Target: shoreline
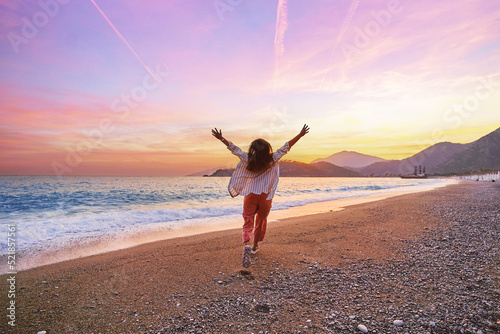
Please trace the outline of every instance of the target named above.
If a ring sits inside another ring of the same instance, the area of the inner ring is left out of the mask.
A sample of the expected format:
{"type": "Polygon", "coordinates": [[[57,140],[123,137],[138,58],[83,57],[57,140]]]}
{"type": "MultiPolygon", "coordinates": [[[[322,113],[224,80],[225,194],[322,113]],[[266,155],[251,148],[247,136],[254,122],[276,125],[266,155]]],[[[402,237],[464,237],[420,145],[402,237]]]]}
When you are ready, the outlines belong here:
{"type": "MultiPolygon", "coordinates": [[[[242,221],[240,215],[233,217],[226,216],[192,220],[198,222],[184,227],[172,229],[156,229],[102,237],[82,241],[53,250],[37,251],[20,251],[17,267],[19,272],[43,266],[82,258],[131,248],[153,242],[192,236],[241,228],[242,221]]],[[[285,209],[271,211],[269,218],[270,223],[290,218],[342,210],[349,206],[378,201],[393,197],[429,191],[457,183],[457,180],[447,178],[436,184],[419,186],[407,186],[399,188],[388,189],[382,192],[366,195],[342,198],[334,200],[315,202],[285,209]]],[[[1,263],[7,263],[6,256],[0,256],[1,263]]],[[[2,268],[0,275],[6,274],[7,270],[2,268]]]]}

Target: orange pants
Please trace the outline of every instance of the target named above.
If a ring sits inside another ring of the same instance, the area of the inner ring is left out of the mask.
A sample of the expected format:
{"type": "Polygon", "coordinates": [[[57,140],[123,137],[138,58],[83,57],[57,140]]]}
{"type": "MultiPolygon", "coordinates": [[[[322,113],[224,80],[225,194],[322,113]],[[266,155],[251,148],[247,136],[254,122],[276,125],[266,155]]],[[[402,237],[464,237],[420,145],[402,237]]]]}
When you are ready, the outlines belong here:
{"type": "Polygon", "coordinates": [[[243,210],[243,214],[244,222],[242,235],[243,243],[251,241],[250,240],[252,232],[255,227],[254,236],[254,243],[262,241],[265,235],[267,226],[267,218],[270,212],[272,205],[272,200],[267,200],[268,194],[262,193],[259,195],[252,193],[244,197],[243,210]]]}

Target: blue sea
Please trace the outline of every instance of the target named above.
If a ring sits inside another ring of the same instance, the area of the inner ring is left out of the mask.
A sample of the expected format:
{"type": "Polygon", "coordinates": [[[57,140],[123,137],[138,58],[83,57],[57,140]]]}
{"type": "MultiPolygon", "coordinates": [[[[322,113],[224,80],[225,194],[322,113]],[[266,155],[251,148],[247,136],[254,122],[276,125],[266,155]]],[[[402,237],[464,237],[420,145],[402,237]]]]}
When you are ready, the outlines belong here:
{"type": "MultiPolygon", "coordinates": [[[[242,197],[231,198],[227,191],[228,178],[222,177],[62,177],[46,176],[0,176],[0,236],[0,252],[4,257],[8,250],[7,244],[8,224],[16,224],[16,252],[29,256],[74,246],[93,240],[111,240],[117,237],[157,231],[177,231],[191,227],[209,225],[214,229],[225,221],[231,220],[240,222],[242,209],[242,197]]],[[[421,186],[442,185],[443,179],[429,179],[419,180],[392,178],[293,178],[281,177],[272,210],[282,210],[317,202],[333,201],[341,198],[360,197],[402,189],[411,191],[421,186]]]]}

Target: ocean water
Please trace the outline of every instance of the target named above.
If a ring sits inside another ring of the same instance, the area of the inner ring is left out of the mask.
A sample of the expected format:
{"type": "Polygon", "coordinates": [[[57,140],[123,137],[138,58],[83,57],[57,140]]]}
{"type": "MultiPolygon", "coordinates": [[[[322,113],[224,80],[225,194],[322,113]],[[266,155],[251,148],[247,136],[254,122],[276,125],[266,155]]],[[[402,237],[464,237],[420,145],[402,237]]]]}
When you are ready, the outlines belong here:
{"type": "MultiPolygon", "coordinates": [[[[218,219],[239,218],[242,211],[242,197],[231,198],[227,191],[228,178],[176,177],[67,177],[61,178],[49,176],[0,176],[0,236],[0,254],[4,255],[8,253],[7,237],[9,224],[16,224],[16,252],[34,253],[62,248],[89,240],[156,230],[177,230],[196,225],[217,224],[218,219]]],[[[444,181],[437,179],[416,180],[393,178],[290,178],[282,177],[273,201],[273,210],[281,210],[306,204],[387,192],[400,188],[411,189],[418,186],[427,185],[432,186],[444,181]]]]}

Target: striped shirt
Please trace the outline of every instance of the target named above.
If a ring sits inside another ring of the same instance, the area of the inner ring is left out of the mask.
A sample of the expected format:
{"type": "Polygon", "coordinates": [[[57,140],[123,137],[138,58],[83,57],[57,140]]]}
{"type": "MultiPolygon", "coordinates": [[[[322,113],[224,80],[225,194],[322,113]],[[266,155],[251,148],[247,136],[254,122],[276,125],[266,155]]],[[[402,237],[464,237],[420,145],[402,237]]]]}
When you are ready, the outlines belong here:
{"type": "Polygon", "coordinates": [[[232,197],[239,195],[245,196],[251,193],[258,194],[264,193],[268,194],[267,200],[273,199],[279,180],[279,166],[277,163],[290,149],[289,143],[287,142],[279,149],[272,154],[273,160],[273,165],[262,173],[258,174],[247,170],[248,157],[248,153],[245,152],[231,142],[229,142],[228,148],[232,153],[240,158],[240,161],[231,177],[228,188],[229,192],[232,197]]]}

